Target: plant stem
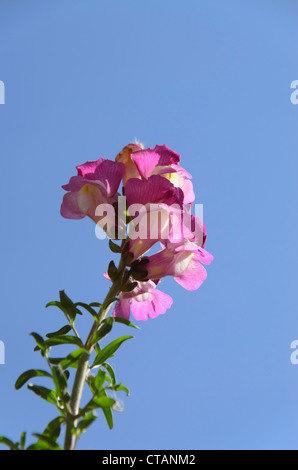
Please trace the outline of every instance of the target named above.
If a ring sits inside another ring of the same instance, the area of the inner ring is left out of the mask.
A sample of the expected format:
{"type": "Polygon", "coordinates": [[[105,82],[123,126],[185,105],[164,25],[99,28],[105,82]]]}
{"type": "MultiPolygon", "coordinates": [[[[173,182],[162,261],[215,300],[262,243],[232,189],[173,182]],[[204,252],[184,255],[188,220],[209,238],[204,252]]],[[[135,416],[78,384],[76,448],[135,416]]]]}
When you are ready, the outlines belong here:
{"type": "MultiPolygon", "coordinates": [[[[73,418],[78,415],[85,381],[89,368],[89,361],[94,345],[90,345],[90,339],[97,330],[99,326],[99,322],[94,322],[85,344],[86,354],[84,354],[80,357],[70,399],[70,408],[71,414],[67,423],[64,446],[64,450],[74,450],[77,442],[77,436],[71,432],[77,425],[77,420],[73,418]]],[[[113,283],[103,303],[103,306],[109,303],[108,307],[100,309],[100,320],[103,321],[107,315],[112,304],[111,300],[115,298],[119,293],[119,279],[113,283]]],[[[122,260],[121,260],[118,269],[119,277],[121,280],[123,269],[122,260]]]]}

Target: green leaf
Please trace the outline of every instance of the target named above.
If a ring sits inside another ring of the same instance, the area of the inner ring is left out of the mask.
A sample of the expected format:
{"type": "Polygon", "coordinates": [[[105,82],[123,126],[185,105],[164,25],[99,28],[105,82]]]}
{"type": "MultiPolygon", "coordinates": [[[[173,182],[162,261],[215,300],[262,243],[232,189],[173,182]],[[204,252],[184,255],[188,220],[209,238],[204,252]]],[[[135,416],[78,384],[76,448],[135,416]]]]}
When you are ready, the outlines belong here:
{"type": "Polygon", "coordinates": [[[92,367],[103,364],[106,360],[113,356],[114,354],[122,344],[124,342],[129,339],[133,338],[133,336],[123,336],[121,337],[116,339],[109,344],[98,353],[95,359],[94,363],[92,367]]]}
{"type": "Polygon", "coordinates": [[[64,417],[60,416],[56,418],[49,423],[43,433],[44,436],[48,436],[49,437],[55,441],[59,438],[61,431],[61,425],[64,421],[64,417]]]}
{"type": "Polygon", "coordinates": [[[100,408],[109,407],[109,408],[113,406],[114,405],[116,401],[113,399],[107,396],[101,396],[93,398],[87,406],[87,409],[100,408]]]}
{"type": "MultiPolygon", "coordinates": [[[[78,423],[78,427],[77,428],[79,432],[80,433],[84,432],[98,417],[98,415],[93,411],[84,416],[84,418],[78,423]]],[[[74,433],[76,433],[76,430],[74,430],[74,433]]]]}
{"type": "Polygon", "coordinates": [[[20,446],[21,450],[24,450],[25,449],[26,437],[26,432],[22,432],[21,434],[20,441],[20,446]]]}
{"type": "Polygon", "coordinates": [[[110,250],[114,253],[120,253],[122,252],[121,247],[120,247],[115,243],[111,240],[109,240],[109,244],[110,250]]]}
{"type": "Polygon", "coordinates": [[[35,437],[36,437],[46,445],[47,446],[43,449],[54,450],[62,450],[60,446],[54,440],[49,437],[42,434],[35,433],[31,434],[35,437]]]}
{"type": "Polygon", "coordinates": [[[72,301],[66,294],[64,290],[63,290],[59,292],[60,300],[63,311],[67,314],[72,321],[74,321],[77,313],[80,313],[73,302],[72,301]]]}
{"type": "Polygon", "coordinates": [[[54,391],[44,387],[31,384],[28,384],[27,386],[29,390],[33,391],[36,395],[42,398],[52,404],[55,404],[56,406],[57,402],[56,395],[54,391]]]}
{"type": "Polygon", "coordinates": [[[112,303],[119,301],[119,298],[118,297],[114,297],[114,298],[107,300],[103,305],[102,310],[106,310],[112,303]]]}
{"type": "Polygon", "coordinates": [[[107,363],[103,363],[102,366],[106,369],[109,374],[111,378],[111,383],[114,387],[116,384],[116,379],[114,371],[112,367],[107,363]]]}
{"type": "Polygon", "coordinates": [[[100,391],[103,387],[105,380],[105,372],[100,369],[99,369],[94,381],[94,386],[96,390],[96,391],[100,391]]]}
{"type": "Polygon", "coordinates": [[[125,265],[126,266],[131,266],[132,263],[134,259],[134,257],[133,253],[129,252],[128,252],[124,254],[122,258],[125,265]]]}
{"type": "MultiPolygon", "coordinates": [[[[80,306],[82,307],[89,312],[96,321],[100,320],[99,319],[98,314],[92,307],[90,303],[90,305],[80,302],[78,302],[74,305],[76,306],[80,306]]],[[[99,303],[98,305],[100,305],[99,303]]]]}
{"type": "Polygon", "coordinates": [[[77,368],[78,364],[78,361],[82,354],[88,354],[86,350],[83,348],[79,348],[81,349],[78,349],[69,354],[66,358],[58,359],[58,360],[60,363],[62,368],[65,369],[69,367],[77,368]]]}
{"type": "Polygon", "coordinates": [[[57,447],[58,444],[56,442],[60,435],[61,431],[61,425],[64,421],[64,419],[61,415],[50,422],[42,434],[43,435],[37,434],[34,436],[38,437],[38,441],[34,444],[28,447],[27,450],[60,450],[59,446],[57,447]],[[55,448],[54,446],[55,443],[55,448]]]}
{"type": "Polygon", "coordinates": [[[52,333],[48,333],[46,336],[49,338],[61,336],[66,334],[72,329],[70,325],[66,325],[57,331],[52,333]]]}
{"type": "Polygon", "coordinates": [[[65,336],[60,336],[51,338],[45,341],[46,346],[48,347],[60,345],[65,344],[69,344],[76,345],[80,347],[83,347],[82,341],[77,337],[76,336],[64,335],[65,336]]]}
{"type": "Polygon", "coordinates": [[[116,391],[121,391],[125,392],[128,397],[130,394],[130,392],[128,388],[121,383],[119,385],[115,385],[117,386],[113,389],[116,391]]]}
{"type": "Polygon", "coordinates": [[[36,369],[32,369],[30,370],[29,370],[20,375],[15,384],[15,386],[16,390],[20,389],[27,381],[34,377],[38,377],[38,376],[42,377],[46,377],[51,378],[52,376],[47,371],[36,369]]]}
{"type": "Polygon", "coordinates": [[[40,350],[45,351],[46,349],[46,347],[44,339],[38,333],[34,332],[30,333],[30,334],[35,340],[39,349],[42,349],[40,350]]]}
{"type": "Polygon", "coordinates": [[[59,397],[63,399],[64,402],[68,402],[70,398],[70,393],[69,395],[68,388],[67,379],[60,364],[59,365],[52,368],[53,376],[54,381],[56,386],[56,392],[59,397]]]}
{"type": "Polygon", "coordinates": [[[113,416],[111,408],[105,407],[103,408],[102,409],[103,413],[106,419],[108,425],[111,430],[113,427],[113,416]]]}
{"type": "Polygon", "coordinates": [[[50,301],[52,302],[48,302],[46,305],[46,309],[47,308],[50,306],[54,306],[60,309],[60,310],[64,310],[62,309],[62,305],[61,302],[55,301],[50,301]]]}
{"type": "Polygon", "coordinates": [[[115,265],[114,261],[111,261],[109,264],[108,270],[108,274],[110,278],[113,282],[116,281],[116,280],[118,276],[118,270],[116,266],[115,265]]]}
{"type": "Polygon", "coordinates": [[[138,285],[138,283],[136,282],[131,282],[133,283],[128,283],[121,287],[121,291],[124,292],[132,292],[138,285]]]}
{"type": "Polygon", "coordinates": [[[114,321],[113,317],[109,317],[103,321],[100,326],[98,330],[98,331],[95,332],[90,341],[90,345],[93,345],[97,343],[110,332],[113,326],[114,321]]]}
{"type": "Polygon", "coordinates": [[[127,326],[132,327],[139,330],[141,329],[137,326],[133,324],[133,323],[126,319],[121,317],[113,317],[113,318],[115,322],[125,324],[127,326]]]}
{"type": "Polygon", "coordinates": [[[93,302],[88,305],[91,307],[102,308],[102,304],[97,302],[93,302]]]}
{"type": "Polygon", "coordinates": [[[18,450],[18,443],[15,443],[6,437],[2,436],[0,436],[0,444],[4,445],[8,447],[12,450],[18,450]]]}
{"type": "Polygon", "coordinates": [[[134,279],[138,281],[144,282],[147,280],[148,276],[148,271],[144,269],[133,268],[131,274],[134,279]]]}

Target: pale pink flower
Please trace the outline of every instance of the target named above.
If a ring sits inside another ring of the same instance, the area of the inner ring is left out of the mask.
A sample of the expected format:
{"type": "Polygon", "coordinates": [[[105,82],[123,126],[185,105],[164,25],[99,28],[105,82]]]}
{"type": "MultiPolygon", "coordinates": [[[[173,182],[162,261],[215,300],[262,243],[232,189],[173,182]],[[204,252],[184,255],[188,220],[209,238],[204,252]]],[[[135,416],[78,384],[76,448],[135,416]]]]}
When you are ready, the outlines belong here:
{"type": "Polygon", "coordinates": [[[87,162],[85,164],[77,166],[78,175],[71,178],[67,185],[61,187],[68,192],[64,196],[61,208],[61,215],[66,218],[73,219],[80,219],[86,216],[88,216],[97,223],[98,219],[95,215],[96,206],[106,203],[113,204],[117,201],[118,194],[117,192],[125,171],[125,168],[123,164],[101,158],[97,161],[87,162]]]}
{"type": "Polygon", "coordinates": [[[201,264],[210,264],[214,257],[204,249],[189,241],[185,241],[179,244],[168,243],[165,249],[149,257],[143,268],[147,279],[159,279],[168,276],[173,276],[176,282],[177,282],[187,290],[195,290],[199,288],[207,276],[206,270],[201,264]]]}
{"type": "Polygon", "coordinates": [[[170,296],[156,289],[157,282],[150,281],[146,282],[139,282],[136,288],[132,292],[126,293],[121,291],[119,300],[115,305],[113,316],[124,318],[128,320],[131,312],[136,320],[141,320],[145,321],[149,318],[154,318],[166,312],[166,310],[170,308],[173,302],[170,296]]]}

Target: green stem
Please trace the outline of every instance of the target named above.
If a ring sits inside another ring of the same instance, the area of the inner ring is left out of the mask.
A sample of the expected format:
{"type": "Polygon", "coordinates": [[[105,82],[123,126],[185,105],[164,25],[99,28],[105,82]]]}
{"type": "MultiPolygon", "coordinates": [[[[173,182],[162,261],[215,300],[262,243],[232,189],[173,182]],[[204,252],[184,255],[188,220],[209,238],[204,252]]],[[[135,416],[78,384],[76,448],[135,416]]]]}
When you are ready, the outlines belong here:
{"type": "MultiPolygon", "coordinates": [[[[86,354],[84,354],[80,357],[70,399],[70,408],[71,414],[67,423],[64,446],[64,450],[75,450],[77,440],[77,436],[71,432],[77,425],[77,421],[74,417],[79,414],[81,400],[85,381],[89,368],[89,362],[90,356],[93,350],[94,346],[90,344],[90,339],[97,330],[99,326],[99,322],[94,322],[85,344],[86,354]]],[[[103,303],[103,306],[107,304],[119,294],[119,280],[113,283],[103,303]]],[[[111,302],[108,307],[100,309],[100,317],[101,323],[106,317],[112,304],[111,302]]],[[[118,278],[121,279],[124,268],[121,258],[118,270],[119,275],[118,278]]]]}

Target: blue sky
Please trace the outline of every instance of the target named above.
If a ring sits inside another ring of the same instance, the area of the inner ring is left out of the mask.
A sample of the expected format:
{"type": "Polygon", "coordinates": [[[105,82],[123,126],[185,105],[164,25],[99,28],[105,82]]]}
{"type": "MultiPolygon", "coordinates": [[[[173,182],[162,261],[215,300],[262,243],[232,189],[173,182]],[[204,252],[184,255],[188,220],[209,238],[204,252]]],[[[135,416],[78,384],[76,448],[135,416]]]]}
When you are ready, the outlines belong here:
{"type": "MultiPolygon", "coordinates": [[[[23,370],[43,365],[28,334],[33,330],[44,334],[63,324],[58,311],[43,308],[63,288],[75,301],[102,301],[108,286],[102,276],[110,258],[106,243],[96,239],[91,221],[67,221],[59,213],[63,192],[61,188],[74,173],[75,165],[101,157],[113,158],[124,145],[137,138],[147,146],[166,144],[181,154],[183,166],[192,173],[198,203],[204,204],[204,218],[208,232],[207,248],[215,257],[208,271],[208,279],[198,291],[189,293],[170,279],[163,281],[163,290],[174,298],[173,308],[165,315],[145,324],[111,361],[119,379],[132,389],[130,398],[123,397],[124,412],[115,414],[115,427],[111,432],[101,419],[81,439],[78,449],[298,449],[298,367],[290,364],[290,343],[298,338],[297,291],[297,144],[298,107],[290,103],[291,82],[298,79],[297,48],[298,6],[295,0],[227,0],[149,1],[32,1],[0,0],[0,78],[6,85],[6,104],[0,106],[1,203],[1,296],[0,339],[5,343],[6,365],[0,365],[0,433],[17,439],[22,431],[40,432],[56,412],[24,388],[17,392],[12,385],[23,370]]],[[[89,326],[87,317],[79,326],[85,335],[89,326]]],[[[115,334],[127,334],[126,328],[119,326],[115,334]]]]}

